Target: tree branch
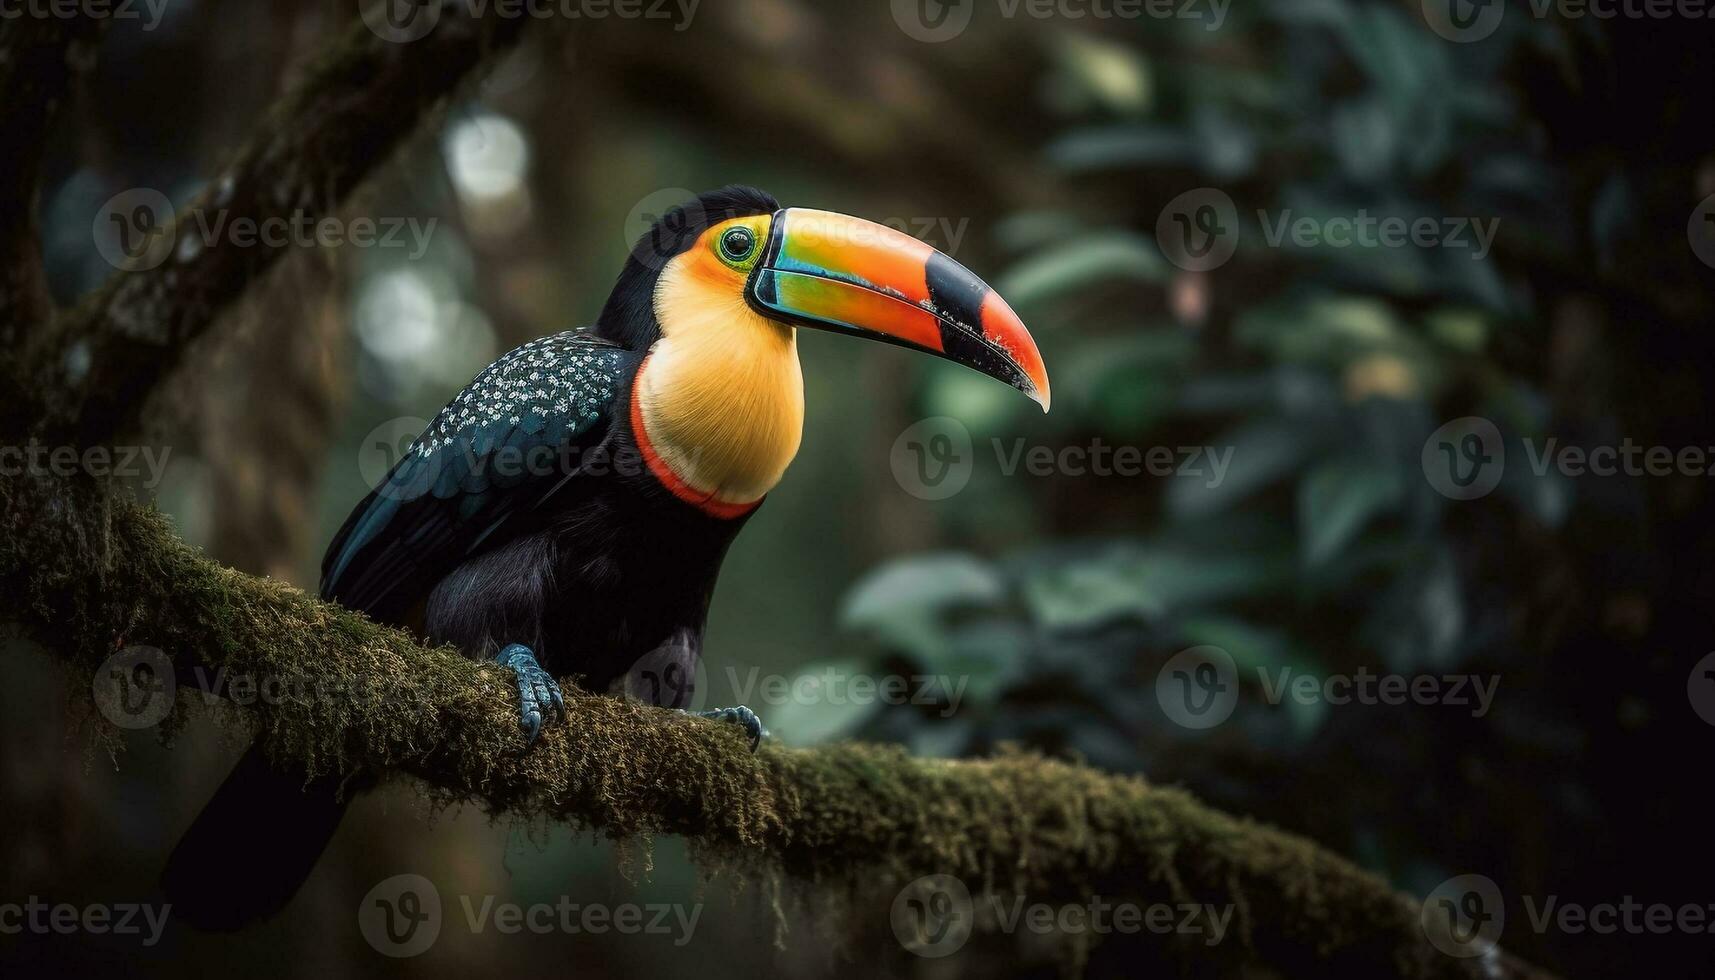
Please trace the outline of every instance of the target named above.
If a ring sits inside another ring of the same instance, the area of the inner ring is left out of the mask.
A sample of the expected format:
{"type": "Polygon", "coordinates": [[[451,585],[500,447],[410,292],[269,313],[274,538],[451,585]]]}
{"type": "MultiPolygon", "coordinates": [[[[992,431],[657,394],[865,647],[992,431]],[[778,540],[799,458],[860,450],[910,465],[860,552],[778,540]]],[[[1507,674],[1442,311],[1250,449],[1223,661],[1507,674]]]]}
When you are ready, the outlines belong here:
{"type": "Polygon", "coordinates": [[[802,751],[766,746],[753,756],[738,731],[622,699],[567,690],[571,725],[555,726],[525,753],[507,673],[325,603],[281,582],[249,577],[209,562],[175,537],[161,516],[101,486],[10,479],[0,483],[0,592],[18,600],[9,619],[86,670],[122,644],[146,644],[170,651],[180,676],[246,677],[280,693],[250,705],[276,756],[320,773],[365,768],[414,774],[442,801],[475,801],[494,811],[556,819],[619,837],[665,833],[685,835],[702,855],[770,868],[811,882],[886,885],[936,873],[1030,897],[1139,895],[1141,901],[1190,902],[1238,910],[1226,949],[1187,944],[1179,955],[1267,964],[1285,973],[1421,977],[1525,976],[1501,957],[1462,961],[1437,953],[1424,938],[1415,904],[1378,879],[1308,841],[1211,810],[1180,791],[1021,753],[967,762],[913,759],[897,748],[849,745],[802,751]]]}
{"type": "Polygon", "coordinates": [[[30,13],[0,21],[0,137],[4,138],[7,175],[0,182],[0,350],[12,350],[31,327],[44,321],[51,307],[44,279],[36,210],[42,161],[51,125],[67,95],[84,52],[92,52],[105,21],[85,15],[80,9],[74,17],[30,13]]]}
{"type": "Polygon", "coordinates": [[[146,397],[180,363],[188,346],[209,330],[219,314],[293,245],[276,237],[274,245],[233,234],[205,235],[203,230],[286,221],[305,228],[334,211],[466,76],[489,55],[515,41],[528,18],[476,14],[457,4],[442,8],[433,31],[410,43],[391,43],[356,21],[308,68],[302,81],[276,104],[219,177],[179,214],[171,227],[177,245],[161,264],[146,270],[119,272],[79,307],[63,316],[48,339],[28,350],[29,361],[52,382],[51,422],[73,429],[78,444],[100,444],[136,427],[146,397]]]}

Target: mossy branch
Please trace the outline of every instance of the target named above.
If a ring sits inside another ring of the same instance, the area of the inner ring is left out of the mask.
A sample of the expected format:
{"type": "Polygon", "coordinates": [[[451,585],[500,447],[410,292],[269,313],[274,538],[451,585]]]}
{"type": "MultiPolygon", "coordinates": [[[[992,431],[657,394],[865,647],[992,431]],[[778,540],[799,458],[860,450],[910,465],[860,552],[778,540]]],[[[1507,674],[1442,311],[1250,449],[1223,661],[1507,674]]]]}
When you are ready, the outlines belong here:
{"type": "MultiPolygon", "coordinates": [[[[203,227],[233,228],[241,222],[310,224],[334,212],[480,63],[517,40],[528,18],[499,15],[491,5],[483,16],[457,4],[445,6],[428,35],[407,43],[389,42],[355,19],[304,72],[300,81],[271,108],[250,138],[196,200],[178,210],[174,232],[181,247],[203,227]]],[[[295,244],[275,238],[276,244],[228,234],[174,249],[158,267],[119,272],[79,306],[58,316],[53,329],[26,350],[24,361],[49,382],[51,420],[82,445],[104,443],[135,428],[147,396],[181,362],[189,345],[208,331],[218,316],[295,244]]]]}
{"type": "Polygon", "coordinates": [[[1234,935],[1216,952],[1188,942],[1182,955],[1263,963],[1286,974],[1447,977],[1524,975],[1498,957],[1462,961],[1439,954],[1424,938],[1415,904],[1376,877],[1302,839],[1212,810],[1183,792],[1023,753],[970,762],[915,759],[897,749],[854,744],[799,751],[769,745],[752,755],[739,731],[620,698],[568,691],[569,725],[553,727],[526,753],[507,671],[435,648],[274,580],[252,578],[210,562],[177,538],[160,514],[97,485],[13,481],[0,482],[0,589],[17,603],[4,618],[87,670],[122,644],[148,644],[169,652],[182,678],[197,670],[256,680],[285,695],[258,699],[249,706],[276,756],[320,772],[366,769],[410,773],[440,799],[467,801],[528,818],[545,817],[616,836],[683,834],[700,854],[779,871],[828,889],[894,885],[928,874],[951,874],[979,887],[1038,897],[1137,895],[1147,900],[1236,908],[1234,935]]]}

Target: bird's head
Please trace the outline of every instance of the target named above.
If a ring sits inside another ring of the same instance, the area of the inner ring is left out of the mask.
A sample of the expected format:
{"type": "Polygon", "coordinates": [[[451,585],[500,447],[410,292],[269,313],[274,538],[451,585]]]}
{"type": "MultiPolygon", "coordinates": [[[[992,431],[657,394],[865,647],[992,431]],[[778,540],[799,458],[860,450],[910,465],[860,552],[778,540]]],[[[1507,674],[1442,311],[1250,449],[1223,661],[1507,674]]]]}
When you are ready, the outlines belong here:
{"type": "Polygon", "coordinates": [[[736,185],[706,194],[664,215],[636,246],[602,319],[605,324],[632,323],[638,336],[616,338],[645,347],[673,331],[711,329],[707,324],[764,321],[787,336],[798,325],[882,341],[956,361],[1018,388],[1048,410],[1050,385],[1038,347],[1017,315],[999,294],[958,262],[925,243],[885,225],[837,213],[801,208],[781,208],[769,194],[736,185]]]}

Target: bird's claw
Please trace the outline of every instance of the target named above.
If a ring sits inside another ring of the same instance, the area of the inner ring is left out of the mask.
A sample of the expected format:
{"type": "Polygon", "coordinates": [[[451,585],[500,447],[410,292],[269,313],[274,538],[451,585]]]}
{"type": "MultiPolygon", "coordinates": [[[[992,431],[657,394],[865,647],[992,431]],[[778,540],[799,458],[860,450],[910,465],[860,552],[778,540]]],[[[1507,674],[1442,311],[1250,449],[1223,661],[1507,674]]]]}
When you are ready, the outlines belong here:
{"type": "Polygon", "coordinates": [[[752,751],[757,749],[761,740],[769,735],[757,714],[746,706],[739,706],[703,711],[685,711],[685,713],[700,717],[738,725],[748,734],[752,751]]]}
{"type": "Polygon", "coordinates": [[[539,736],[544,723],[550,716],[563,722],[565,715],[564,701],[559,685],[553,676],[539,665],[530,649],[522,644],[511,644],[495,656],[495,662],[514,671],[520,699],[520,723],[526,734],[526,746],[533,745],[539,736]]]}

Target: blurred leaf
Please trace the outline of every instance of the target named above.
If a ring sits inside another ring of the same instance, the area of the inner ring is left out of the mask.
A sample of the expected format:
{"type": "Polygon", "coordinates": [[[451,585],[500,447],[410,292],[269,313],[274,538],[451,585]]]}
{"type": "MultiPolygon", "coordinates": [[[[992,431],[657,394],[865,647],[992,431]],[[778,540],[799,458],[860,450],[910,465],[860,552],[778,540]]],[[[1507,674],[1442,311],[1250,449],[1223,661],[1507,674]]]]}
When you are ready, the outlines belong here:
{"type": "Polygon", "coordinates": [[[824,690],[823,680],[829,675],[848,680],[855,677],[875,677],[874,668],[865,661],[849,660],[836,662],[818,662],[805,666],[791,679],[788,689],[792,694],[781,703],[769,705],[762,720],[772,735],[793,746],[809,746],[824,743],[849,735],[886,707],[879,699],[853,699],[848,691],[824,690]]]}
{"type": "Polygon", "coordinates": [[[1355,351],[1400,346],[1407,338],[1389,305],[1372,299],[1348,296],[1331,296],[1317,299],[1307,304],[1272,305],[1255,308],[1240,316],[1235,333],[1240,343],[1269,350],[1279,359],[1293,361],[1317,360],[1337,362],[1347,360],[1355,351]]]}
{"type": "Polygon", "coordinates": [[[1004,385],[997,385],[988,377],[948,361],[935,361],[925,366],[927,377],[924,399],[929,415],[959,419],[973,431],[998,431],[1005,426],[1006,420],[1030,412],[1040,414],[1031,403],[1018,397],[1016,391],[1004,385]]]}
{"type": "Polygon", "coordinates": [[[1023,677],[1031,649],[1031,637],[1020,624],[990,621],[970,625],[958,631],[946,657],[921,665],[929,672],[951,683],[953,689],[945,692],[950,697],[976,704],[992,704],[999,700],[1003,691],[1023,677]]]}
{"type": "Polygon", "coordinates": [[[1124,618],[1152,622],[1170,611],[1254,593],[1279,582],[1283,571],[1276,563],[1254,555],[1201,554],[1154,548],[1114,546],[1091,558],[1028,569],[1023,585],[1024,596],[1038,623],[1051,630],[1090,629],[1124,618]]]}
{"type": "Polygon", "coordinates": [[[839,618],[843,628],[869,634],[882,643],[930,662],[945,654],[948,641],[940,617],[956,609],[991,607],[1005,596],[1004,582],[993,569],[967,554],[942,553],[920,556],[889,563],[861,580],[847,596],[839,618]]]}
{"type": "Polygon", "coordinates": [[[1046,152],[1049,164],[1074,175],[1097,170],[1150,168],[1193,163],[1198,154],[1198,143],[1191,135],[1180,129],[1161,125],[1130,124],[1126,125],[1080,129],[1059,138],[1050,144],[1046,152]]]}
{"type": "Polygon", "coordinates": [[[1397,151],[1400,134],[1392,107],[1379,98],[1346,99],[1334,109],[1331,121],[1333,147],[1346,174],[1360,181],[1372,181],[1381,178],[1389,169],[1397,151]]]}
{"type": "Polygon", "coordinates": [[[1193,126],[1197,138],[1199,158],[1203,169],[1212,176],[1229,180],[1248,176],[1254,171],[1257,152],[1257,141],[1251,129],[1236,115],[1219,103],[1206,102],[1199,105],[1193,115],[1193,126]]]}
{"type": "Polygon", "coordinates": [[[1128,334],[1091,338],[1078,346],[1063,367],[1057,367],[1063,390],[1071,391],[1072,405],[1103,432],[1115,435],[1141,434],[1177,403],[1179,382],[1196,355],[1196,337],[1185,330],[1170,328],[1139,329],[1128,334]]]}
{"type": "Polygon", "coordinates": [[[1573,478],[1551,466],[1539,475],[1531,465],[1522,441],[1513,441],[1507,447],[1509,458],[1499,487],[1502,493],[1546,527],[1559,528],[1569,516],[1576,491],[1573,478]],[[1513,464],[1514,453],[1521,460],[1520,464],[1513,464]]]}
{"type": "Polygon", "coordinates": [[[1479,303],[1491,311],[1512,316],[1519,312],[1493,258],[1493,253],[1480,261],[1461,251],[1443,250],[1439,267],[1441,287],[1450,297],[1479,303]]]}
{"type": "Polygon", "coordinates": [[[1398,470],[1369,459],[1347,458],[1323,464],[1312,470],[1299,485],[1298,509],[1305,562],[1311,565],[1323,564],[1341,552],[1372,518],[1383,511],[1398,505],[1404,494],[1404,480],[1398,470]]]}
{"type": "Polygon", "coordinates": [[[1384,595],[1373,604],[1363,631],[1368,643],[1383,652],[1383,661],[1390,670],[1404,674],[1444,670],[1456,666],[1466,645],[1466,610],[1456,563],[1445,547],[1439,547],[1429,560],[1416,563],[1390,583],[1384,595]]]}
{"type": "Polygon", "coordinates": [[[1462,353],[1473,354],[1480,353],[1487,343],[1489,328],[1487,319],[1479,312],[1464,308],[1443,308],[1431,312],[1425,319],[1431,336],[1439,342],[1462,353]]]}
{"type": "Polygon", "coordinates": [[[1616,254],[1631,235],[1638,207],[1629,180],[1622,174],[1613,174],[1604,182],[1592,201],[1590,214],[1591,236],[1604,266],[1611,267],[1616,254]]]}
{"type": "Polygon", "coordinates": [[[1169,515],[1176,519],[1213,514],[1231,507],[1250,494],[1284,478],[1314,452],[1322,442],[1322,435],[1315,427],[1293,419],[1266,418],[1251,422],[1212,441],[1215,450],[1230,453],[1226,471],[1219,481],[1175,480],[1169,486],[1166,496],[1169,515]]]}
{"type": "Polygon", "coordinates": [[[1106,281],[1160,282],[1166,278],[1166,264],[1152,243],[1131,232],[1111,231],[1093,232],[1072,243],[1046,249],[1017,263],[1003,276],[997,289],[1016,306],[1026,306],[1046,301],[1068,292],[1106,281]]]}
{"type": "Polygon", "coordinates": [[[1087,226],[1078,216],[1068,211],[1052,210],[1033,210],[1014,213],[1002,218],[995,227],[994,236],[999,246],[1009,252],[1018,253],[1040,248],[1080,237],[1087,232],[1087,226]]]}
{"type": "Polygon", "coordinates": [[[871,627],[907,610],[938,612],[952,607],[991,606],[1003,598],[1005,591],[1001,578],[992,568],[972,556],[956,553],[937,553],[916,556],[886,564],[860,581],[847,598],[841,615],[842,623],[849,628],[871,627]]]}
{"type": "Polygon", "coordinates": [[[1062,65],[1083,91],[1110,110],[1121,114],[1139,114],[1150,108],[1154,91],[1147,61],[1138,49],[1105,40],[1095,35],[1073,32],[1057,34],[1057,50],[1062,65]]]}

